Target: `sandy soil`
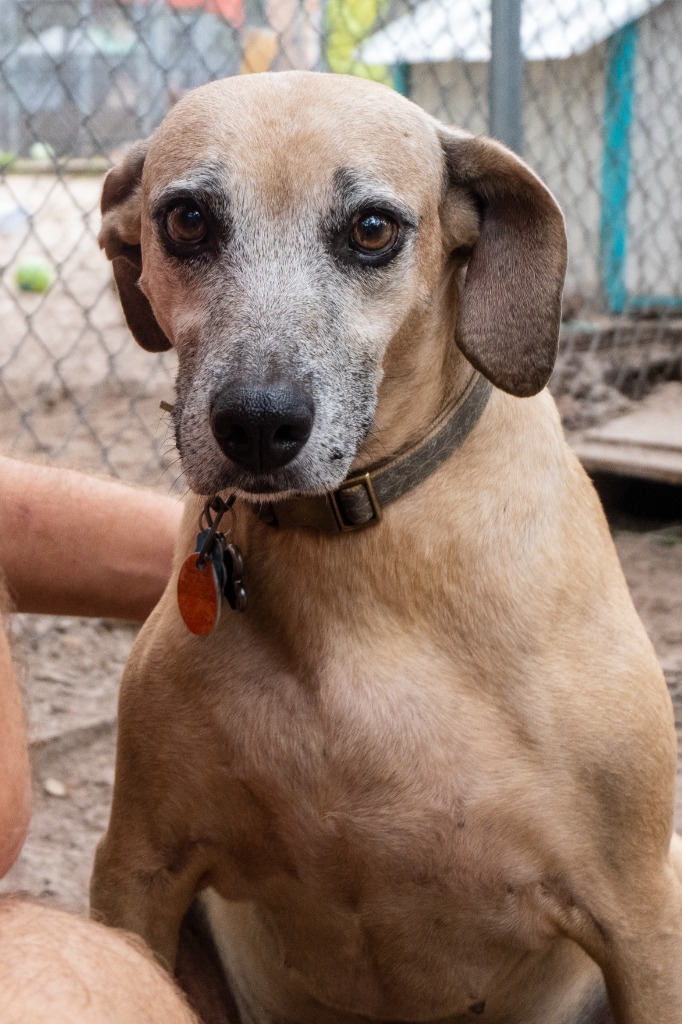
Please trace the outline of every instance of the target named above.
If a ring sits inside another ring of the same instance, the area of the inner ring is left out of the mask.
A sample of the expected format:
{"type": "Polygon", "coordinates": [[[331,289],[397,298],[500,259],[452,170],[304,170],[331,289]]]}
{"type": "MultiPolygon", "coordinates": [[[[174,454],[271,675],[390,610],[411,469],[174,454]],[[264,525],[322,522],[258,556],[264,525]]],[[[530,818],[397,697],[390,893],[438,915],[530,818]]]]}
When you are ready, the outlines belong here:
{"type": "MultiPolygon", "coordinates": [[[[0,450],[98,472],[110,472],[168,491],[174,487],[178,473],[175,453],[168,441],[166,423],[158,408],[159,399],[172,400],[173,356],[154,357],[135,346],[122,323],[107,264],[96,245],[101,178],[68,179],[61,183],[50,177],[11,177],[2,182],[2,204],[17,203],[33,216],[33,231],[25,227],[0,237],[4,261],[0,283],[0,450]],[[42,295],[22,294],[14,286],[14,267],[27,256],[48,256],[62,275],[49,292],[42,295]]],[[[106,825],[113,775],[117,686],[135,630],[108,622],[17,616],[14,625],[14,650],[23,674],[31,730],[34,777],[34,817],[29,839],[17,865],[0,886],[0,891],[23,889],[46,901],[58,901],[80,912],[86,907],[88,877],[95,843],[106,825]]],[[[671,526],[663,531],[644,533],[618,529],[616,541],[635,600],[661,659],[682,723],[682,533],[671,526]]],[[[606,382],[595,405],[592,383],[604,375],[582,357],[570,371],[579,384],[562,412],[575,426],[627,408],[629,401],[606,382]]]]}

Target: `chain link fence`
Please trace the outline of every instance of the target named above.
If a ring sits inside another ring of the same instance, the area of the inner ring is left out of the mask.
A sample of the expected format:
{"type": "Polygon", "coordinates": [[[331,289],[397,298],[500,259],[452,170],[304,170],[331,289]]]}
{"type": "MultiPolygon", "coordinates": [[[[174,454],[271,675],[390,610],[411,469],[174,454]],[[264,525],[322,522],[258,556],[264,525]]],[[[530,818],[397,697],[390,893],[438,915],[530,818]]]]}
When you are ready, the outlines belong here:
{"type": "Polygon", "coordinates": [[[570,249],[561,355],[551,384],[568,430],[577,431],[608,421],[656,395],[682,397],[682,119],[682,0],[143,0],[1,0],[0,15],[0,447],[171,489],[179,472],[158,401],[172,398],[173,356],[153,357],[137,348],[124,327],[107,262],[97,249],[98,201],[104,172],[131,141],[149,134],[183,92],[210,79],[248,72],[302,68],[364,75],[392,85],[441,119],[476,132],[493,132],[516,148],[554,191],[566,214],[570,249]]]}

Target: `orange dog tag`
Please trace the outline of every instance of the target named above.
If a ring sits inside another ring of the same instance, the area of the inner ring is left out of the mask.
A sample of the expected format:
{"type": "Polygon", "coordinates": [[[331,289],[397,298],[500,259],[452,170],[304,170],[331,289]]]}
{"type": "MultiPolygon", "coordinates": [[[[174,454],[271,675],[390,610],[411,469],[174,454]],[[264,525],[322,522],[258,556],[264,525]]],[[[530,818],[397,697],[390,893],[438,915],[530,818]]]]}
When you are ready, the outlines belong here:
{"type": "Polygon", "coordinates": [[[196,635],[205,636],[211,633],[219,621],[222,602],[222,589],[212,559],[205,560],[203,568],[196,566],[200,554],[196,552],[186,559],[181,568],[177,586],[177,598],[181,616],[188,630],[196,635]]]}

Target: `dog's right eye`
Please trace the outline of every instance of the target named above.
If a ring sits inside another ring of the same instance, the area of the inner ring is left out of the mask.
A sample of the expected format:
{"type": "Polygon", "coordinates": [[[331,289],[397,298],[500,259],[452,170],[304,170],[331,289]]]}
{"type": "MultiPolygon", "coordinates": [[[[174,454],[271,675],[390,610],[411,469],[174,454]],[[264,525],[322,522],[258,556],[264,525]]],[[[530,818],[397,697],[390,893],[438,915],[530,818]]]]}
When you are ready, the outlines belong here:
{"type": "Polygon", "coordinates": [[[362,214],[354,220],[351,231],[350,240],[351,248],[367,255],[372,256],[385,253],[392,248],[398,238],[399,228],[395,220],[379,211],[370,211],[362,214]]]}
{"type": "Polygon", "coordinates": [[[196,245],[204,240],[208,232],[208,227],[203,212],[197,207],[188,203],[183,203],[175,206],[167,212],[165,223],[166,231],[171,241],[178,245],[196,245]]]}

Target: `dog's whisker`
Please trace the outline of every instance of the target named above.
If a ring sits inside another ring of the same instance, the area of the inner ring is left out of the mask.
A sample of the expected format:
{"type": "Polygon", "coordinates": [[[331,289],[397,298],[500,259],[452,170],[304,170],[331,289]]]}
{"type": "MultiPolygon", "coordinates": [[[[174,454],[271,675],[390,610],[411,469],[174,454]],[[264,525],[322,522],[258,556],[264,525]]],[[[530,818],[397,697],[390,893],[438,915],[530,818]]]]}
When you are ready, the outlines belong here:
{"type": "Polygon", "coordinates": [[[381,448],[385,456],[388,457],[390,453],[386,447],[382,439],[377,432],[376,428],[371,428],[368,432],[368,438],[372,440],[377,446],[381,448]]]}

